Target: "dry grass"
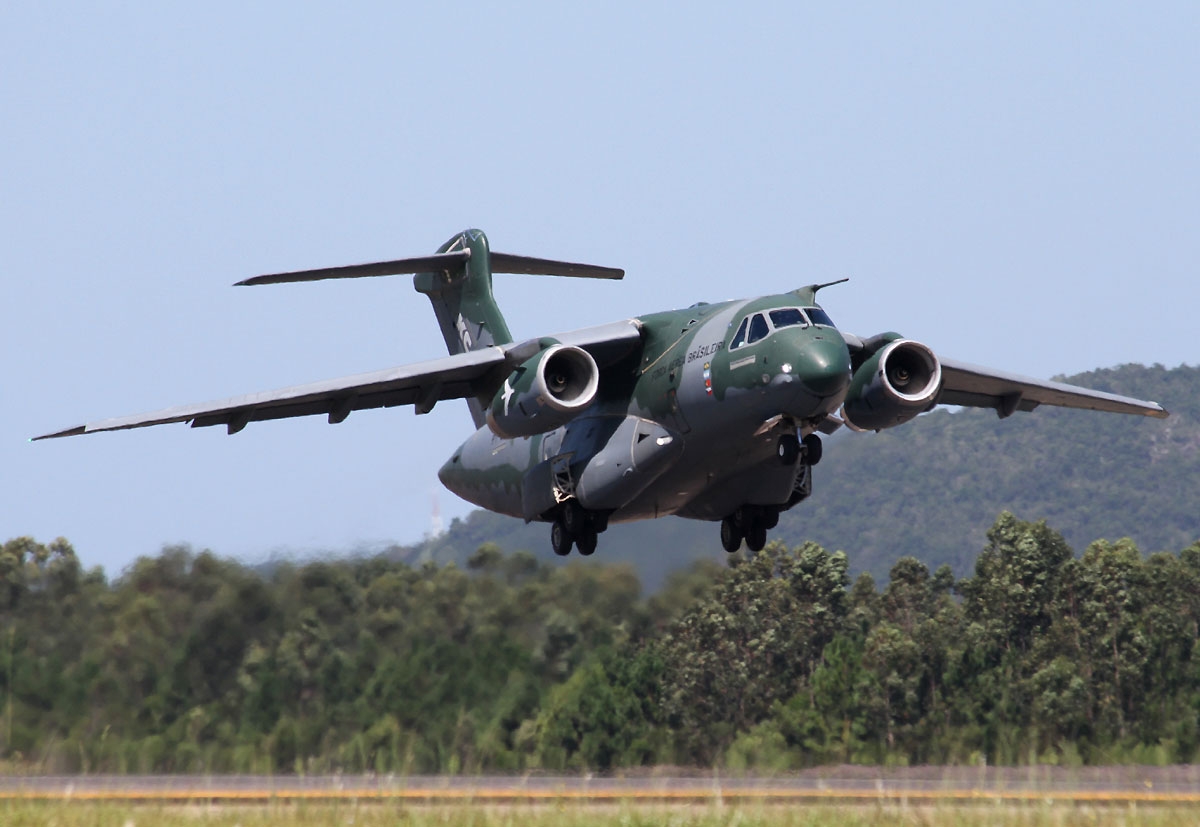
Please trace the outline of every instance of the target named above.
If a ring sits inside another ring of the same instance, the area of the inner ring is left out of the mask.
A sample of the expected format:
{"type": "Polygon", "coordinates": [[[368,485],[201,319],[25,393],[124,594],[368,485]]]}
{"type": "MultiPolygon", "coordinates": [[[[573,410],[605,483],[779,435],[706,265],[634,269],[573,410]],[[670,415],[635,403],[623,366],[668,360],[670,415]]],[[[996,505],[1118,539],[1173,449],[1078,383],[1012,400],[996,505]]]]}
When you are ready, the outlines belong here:
{"type": "Polygon", "coordinates": [[[982,825],[993,827],[1092,827],[1096,825],[1120,825],[1124,827],[1162,827],[1200,823],[1200,807],[1086,806],[1068,804],[930,805],[754,805],[722,806],[691,804],[516,804],[442,805],[276,803],[260,806],[215,804],[173,805],[74,802],[0,802],[0,824],[15,827],[282,827],[377,827],[391,826],[510,827],[635,827],[664,825],[683,827],[880,827],[884,825],[910,825],[914,827],[952,827],[982,825]]]}

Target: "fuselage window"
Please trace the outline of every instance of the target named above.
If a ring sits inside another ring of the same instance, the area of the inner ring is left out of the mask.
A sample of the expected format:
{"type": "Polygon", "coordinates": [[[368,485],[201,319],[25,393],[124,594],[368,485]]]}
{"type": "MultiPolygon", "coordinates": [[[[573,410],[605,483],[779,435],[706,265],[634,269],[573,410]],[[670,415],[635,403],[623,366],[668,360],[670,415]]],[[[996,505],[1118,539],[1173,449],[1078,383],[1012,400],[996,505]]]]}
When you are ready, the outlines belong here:
{"type": "Polygon", "coordinates": [[[746,332],[749,320],[746,317],[741,323],[733,337],[730,343],[730,349],[736,349],[745,343],[746,332]]]}
{"type": "Polygon", "coordinates": [[[766,337],[769,333],[769,327],[763,315],[760,313],[754,315],[750,322],[747,343],[753,343],[766,337]]]}
{"type": "Polygon", "coordinates": [[[770,311],[770,319],[774,328],[778,329],[783,327],[801,325],[807,325],[808,321],[801,310],[797,308],[785,308],[770,311]]]}
{"type": "Polygon", "coordinates": [[[813,324],[832,327],[836,327],[830,317],[820,308],[813,307],[811,308],[805,308],[805,312],[813,324]]]}

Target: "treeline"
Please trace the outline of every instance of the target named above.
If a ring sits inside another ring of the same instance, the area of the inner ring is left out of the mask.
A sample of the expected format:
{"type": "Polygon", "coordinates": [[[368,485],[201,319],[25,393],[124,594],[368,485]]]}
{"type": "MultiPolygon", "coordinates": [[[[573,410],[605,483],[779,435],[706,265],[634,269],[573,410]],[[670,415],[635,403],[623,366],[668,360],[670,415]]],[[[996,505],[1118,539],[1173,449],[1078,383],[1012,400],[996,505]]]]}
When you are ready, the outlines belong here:
{"type": "Polygon", "coordinates": [[[138,561],[112,583],[98,570],[84,571],[67,541],[9,540],[0,551],[0,752],[10,772],[475,772],[605,770],[662,764],[778,771],[823,763],[1168,763],[1200,760],[1200,545],[1144,558],[1129,541],[1093,543],[1078,559],[1053,529],[1002,514],[990,531],[972,577],[956,582],[946,566],[932,573],[914,558],[900,559],[881,590],[867,574],[850,583],[846,556],[810,544],[729,558],[729,566],[698,563],[646,598],[631,568],[580,563],[558,568],[482,545],[465,568],[407,565],[384,557],[278,566],[267,577],[231,561],[177,547],[138,561]]]}

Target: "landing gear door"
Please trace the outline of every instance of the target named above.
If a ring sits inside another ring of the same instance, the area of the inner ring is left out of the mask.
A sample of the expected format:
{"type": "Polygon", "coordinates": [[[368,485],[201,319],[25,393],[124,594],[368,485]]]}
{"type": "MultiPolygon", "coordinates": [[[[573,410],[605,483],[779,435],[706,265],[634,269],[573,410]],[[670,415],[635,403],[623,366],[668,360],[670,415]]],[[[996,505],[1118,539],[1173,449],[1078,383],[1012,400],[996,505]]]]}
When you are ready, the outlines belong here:
{"type": "Polygon", "coordinates": [[[570,464],[574,456],[573,452],[554,456],[535,465],[526,472],[522,480],[522,515],[526,522],[543,519],[560,504],[574,496],[575,482],[570,469],[570,464]]]}
{"type": "Polygon", "coordinates": [[[666,414],[663,418],[663,424],[681,435],[689,432],[690,428],[683,414],[678,398],[678,385],[669,389],[667,396],[668,407],[666,414]]]}

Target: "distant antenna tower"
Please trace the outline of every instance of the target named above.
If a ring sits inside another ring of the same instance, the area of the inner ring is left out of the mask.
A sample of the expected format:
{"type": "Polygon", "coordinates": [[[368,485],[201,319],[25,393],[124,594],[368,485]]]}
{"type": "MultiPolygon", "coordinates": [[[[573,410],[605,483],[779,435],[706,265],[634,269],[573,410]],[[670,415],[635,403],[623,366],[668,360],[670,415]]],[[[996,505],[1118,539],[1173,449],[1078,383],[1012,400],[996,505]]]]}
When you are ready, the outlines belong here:
{"type": "Polygon", "coordinates": [[[435,490],[431,495],[430,538],[435,538],[441,535],[444,531],[443,522],[440,513],[440,509],[437,491],[435,490]]]}

